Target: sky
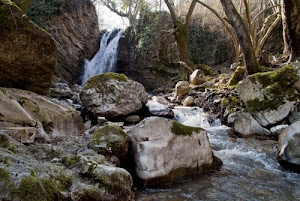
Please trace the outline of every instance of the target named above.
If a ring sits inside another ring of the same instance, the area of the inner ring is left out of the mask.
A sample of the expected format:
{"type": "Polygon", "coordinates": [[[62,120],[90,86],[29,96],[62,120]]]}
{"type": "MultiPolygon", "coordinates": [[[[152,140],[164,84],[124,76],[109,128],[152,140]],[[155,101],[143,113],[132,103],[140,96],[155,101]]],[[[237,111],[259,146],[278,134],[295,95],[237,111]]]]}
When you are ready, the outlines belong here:
{"type": "Polygon", "coordinates": [[[119,16],[111,11],[106,7],[100,4],[96,4],[96,8],[99,20],[99,24],[100,30],[105,30],[103,29],[112,30],[118,28],[120,28],[125,29],[128,25],[128,20],[119,16]]]}

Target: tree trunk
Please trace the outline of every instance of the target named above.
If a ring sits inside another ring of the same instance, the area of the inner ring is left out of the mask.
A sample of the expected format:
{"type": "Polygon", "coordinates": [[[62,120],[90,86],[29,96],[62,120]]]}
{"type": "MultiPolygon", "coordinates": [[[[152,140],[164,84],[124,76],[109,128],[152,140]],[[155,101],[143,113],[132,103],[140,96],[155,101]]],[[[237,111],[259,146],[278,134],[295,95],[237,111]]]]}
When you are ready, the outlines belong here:
{"type": "Polygon", "coordinates": [[[289,62],[295,61],[295,60],[300,58],[300,1],[298,0],[283,0],[282,3],[282,15],[283,29],[284,43],[285,47],[284,49],[284,53],[288,58],[289,56],[289,62]]]}
{"type": "Polygon", "coordinates": [[[246,75],[248,74],[250,75],[259,72],[260,68],[256,59],[254,50],[249,33],[241,17],[238,13],[233,4],[230,0],[221,0],[222,5],[225,12],[229,20],[235,31],[239,41],[239,43],[241,46],[244,62],[246,69],[246,75]]]}
{"type": "Polygon", "coordinates": [[[184,62],[189,65],[190,65],[189,49],[188,44],[188,34],[189,30],[188,28],[184,28],[184,25],[178,22],[178,24],[176,28],[175,35],[175,39],[176,39],[179,56],[179,60],[184,62]]]}

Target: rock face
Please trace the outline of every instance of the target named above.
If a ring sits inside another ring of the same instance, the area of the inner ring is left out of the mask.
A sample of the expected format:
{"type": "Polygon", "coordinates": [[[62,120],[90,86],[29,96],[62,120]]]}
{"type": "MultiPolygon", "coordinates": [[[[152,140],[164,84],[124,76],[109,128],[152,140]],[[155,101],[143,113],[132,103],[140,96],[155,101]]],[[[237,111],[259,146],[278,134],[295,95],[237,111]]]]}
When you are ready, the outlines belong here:
{"type": "Polygon", "coordinates": [[[136,127],[129,131],[132,147],[131,151],[135,166],[135,173],[142,183],[147,186],[162,185],[172,183],[173,180],[181,178],[185,176],[197,173],[212,166],[213,162],[213,153],[206,133],[203,129],[185,126],[177,122],[159,117],[150,117],[139,123],[136,127]]]}
{"type": "Polygon", "coordinates": [[[0,28],[1,32],[0,43],[0,86],[7,87],[11,87],[29,90],[41,94],[47,94],[48,90],[49,89],[56,65],[57,59],[57,48],[55,42],[49,34],[36,25],[25,16],[23,16],[23,12],[10,1],[6,0],[0,2],[0,28]]]}
{"type": "Polygon", "coordinates": [[[82,102],[85,109],[92,117],[96,119],[97,117],[102,116],[109,118],[115,118],[113,117],[123,116],[139,111],[143,105],[147,103],[147,95],[144,87],[140,83],[133,81],[129,79],[124,75],[120,75],[115,73],[105,73],[90,78],[84,86],[80,96],[81,96],[82,102]]]}
{"type": "Polygon", "coordinates": [[[82,120],[80,116],[75,109],[71,107],[59,104],[49,99],[31,92],[17,89],[7,88],[0,88],[0,127],[5,128],[11,128],[9,130],[14,130],[10,127],[17,127],[16,130],[21,129],[19,127],[32,127],[36,129],[36,134],[35,138],[38,139],[48,140],[57,137],[63,137],[80,134],[84,133],[84,128],[82,120]]]}
{"type": "Polygon", "coordinates": [[[74,201],[83,200],[108,201],[113,200],[128,201],[132,200],[134,195],[131,189],[133,183],[131,176],[126,170],[115,167],[105,161],[104,156],[98,154],[92,150],[87,150],[84,142],[77,143],[72,140],[63,142],[54,146],[42,144],[26,146],[14,140],[4,133],[0,131],[0,199],[3,200],[70,200],[74,201]]]}
{"type": "Polygon", "coordinates": [[[297,121],[284,130],[280,136],[278,145],[277,156],[279,163],[284,166],[290,168],[295,171],[300,172],[300,145],[299,147],[300,141],[300,121],[297,121]]]}
{"type": "Polygon", "coordinates": [[[53,37],[56,41],[58,45],[58,65],[55,71],[55,75],[59,77],[68,82],[73,84],[77,82],[83,67],[84,61],[85,58],[91,59],[98,50],[99,46],[100,31],[99,30],[98,19],[95,8],[93,4],[90,0],[83,0],[81,1],[65,1],[66,5],[65,6],[66,8],[58,15],[54,16],[49,20],[48,20],[46,25],[46,29],[53,37]]]}
{"type": "Polygon", "coordinates": [[[240,98],[245,104],[248,109],[253,115],[258,122],[263,126],[273,125],[279,122],[288,116],[291,111],[295,106],[294,100],[298,94],[296,89],[293,86],[295,82],[299,79],[296,70],[291,66],[287,66],[271,72],[259,73],[249,76],[244,80],[240,83],[236,90],[240,98]]]}

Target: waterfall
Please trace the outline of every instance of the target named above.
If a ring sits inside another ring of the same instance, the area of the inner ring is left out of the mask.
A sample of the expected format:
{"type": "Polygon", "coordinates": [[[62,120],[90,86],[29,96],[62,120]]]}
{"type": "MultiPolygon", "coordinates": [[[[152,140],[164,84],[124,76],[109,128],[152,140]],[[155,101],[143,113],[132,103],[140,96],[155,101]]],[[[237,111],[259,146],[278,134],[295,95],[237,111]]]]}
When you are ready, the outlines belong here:
{"type": "Polygon", "coordinates": [[[119,30],[116,35],[116,30],[109,32],[107,32],[102,36],[100,44],[100,49],[92,59],[91,61],[87,60],[88,59],[85,60],[84,69],[84,73],[82,77],[82,85],[85,84],[88,79],[94,75],[103,73],[108,72],[113,72],[117,61],[119,40],[122,36],[124,32],[123,30],[119,30]]]}

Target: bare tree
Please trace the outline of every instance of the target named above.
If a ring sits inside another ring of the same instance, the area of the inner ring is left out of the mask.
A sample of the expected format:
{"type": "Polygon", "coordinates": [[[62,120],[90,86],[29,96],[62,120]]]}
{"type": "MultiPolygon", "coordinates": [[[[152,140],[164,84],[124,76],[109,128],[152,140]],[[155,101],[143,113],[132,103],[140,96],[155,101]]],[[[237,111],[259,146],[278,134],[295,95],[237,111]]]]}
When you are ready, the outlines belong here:
{"type": "Polygon", "coordinates": [[[284,53],[288,58],[290,63],[291,62],[296,60],[300,58],[300,1],[298,0],[283,0],[281,4],[282,8],[283,23],[284,33],[283,31],[284,38],[284,42],[285,46],[284,53]]]}
{"type": "Polygon", "coordinates": [[[253,74],[260,71],[260,68],[255,55],[255,52],[251,38],[247,28],[243,21],[242,17],[241,16],[236,9],[231,0],[220,0],[227,17],[235,32],[237,36],[242,51],[244,62],[246,69],[246,74],[253,74]]]}
{"type": "Polygon", "coordinates": [[[137,23],[137,21],[138,15],[142,7],[142,5],[146,2],[143,0],[95,0],[92,2],[100,2],[108,8],[113,12],[122,17],[124,17],[128,19],[129,23],[129,25],[135,27],[137,23]]]}
{"type": "Polygon", "coordinates": [[[164,0],[170,12],[172,20],[174,27],[174,33],[173,31],[176,40],[179,53],[179,60],[188,64],[191,64],[189,53],[188,42],[189,27],[191,22],[192,16],[192,14],[195,8],[196,4],[196,0],[192,0],[187,13],[183,22],[180,19],[175,12],[175,10],[174,6],[170,0],[164,0]]]}

